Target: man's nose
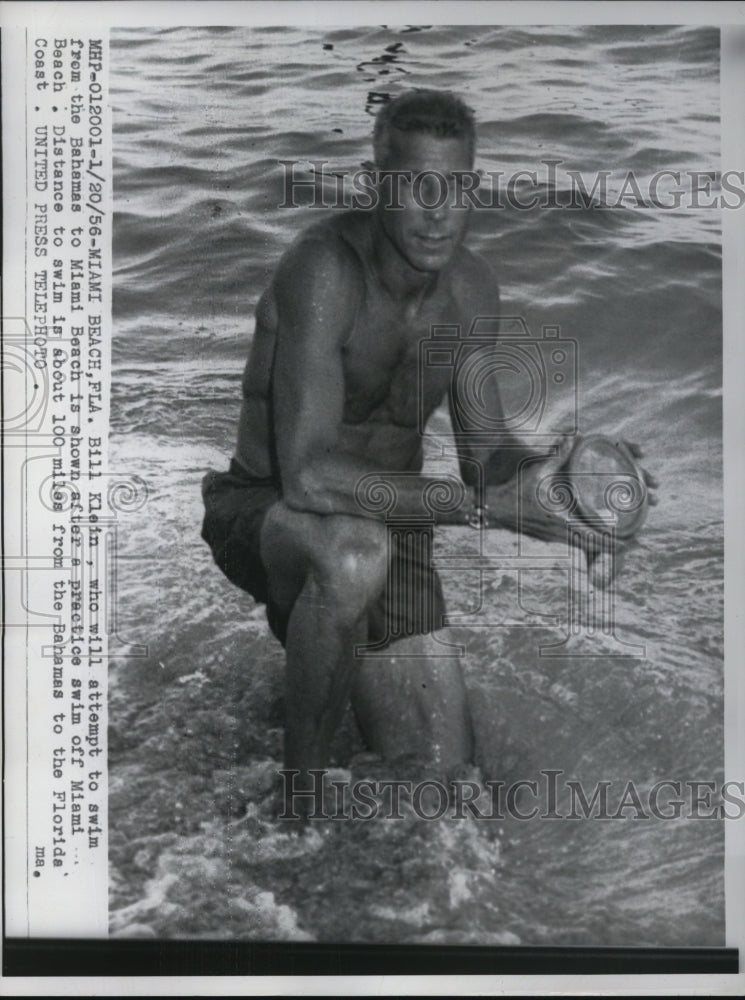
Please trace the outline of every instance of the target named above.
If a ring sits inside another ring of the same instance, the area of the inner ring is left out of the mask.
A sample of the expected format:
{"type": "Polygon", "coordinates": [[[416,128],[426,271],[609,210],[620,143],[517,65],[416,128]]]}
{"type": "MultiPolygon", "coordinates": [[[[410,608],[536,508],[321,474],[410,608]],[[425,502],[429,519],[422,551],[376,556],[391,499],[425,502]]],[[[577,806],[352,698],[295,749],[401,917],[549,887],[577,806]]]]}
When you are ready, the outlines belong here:
{"type": "Polygon", "coordinates": [[[439,219],[444,218],[447,212],[448,186],[444,179],[438,175],[429,175],[422,177],[420,188],[420,204],[432,218],[439,219]]]}

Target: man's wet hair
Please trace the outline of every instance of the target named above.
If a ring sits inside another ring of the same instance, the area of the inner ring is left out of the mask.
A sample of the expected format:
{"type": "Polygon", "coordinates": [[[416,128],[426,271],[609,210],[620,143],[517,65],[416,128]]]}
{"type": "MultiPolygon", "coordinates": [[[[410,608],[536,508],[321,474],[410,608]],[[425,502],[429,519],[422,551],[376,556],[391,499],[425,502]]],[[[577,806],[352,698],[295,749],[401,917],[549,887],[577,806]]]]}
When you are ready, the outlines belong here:
{"type": "Polygon", "coordinates": [[[475,128],[474,113],[461,98],[450,92],[426,89],[407,92],[384,104],[377,114],[373,134],[373,144],[376,163],[379,167],[385,166],[390,155],[393,131],[404,133],[423,133],[442,138],[464,138],[468,141],[469,154],[472,160],[475,152],[475,128]]]}

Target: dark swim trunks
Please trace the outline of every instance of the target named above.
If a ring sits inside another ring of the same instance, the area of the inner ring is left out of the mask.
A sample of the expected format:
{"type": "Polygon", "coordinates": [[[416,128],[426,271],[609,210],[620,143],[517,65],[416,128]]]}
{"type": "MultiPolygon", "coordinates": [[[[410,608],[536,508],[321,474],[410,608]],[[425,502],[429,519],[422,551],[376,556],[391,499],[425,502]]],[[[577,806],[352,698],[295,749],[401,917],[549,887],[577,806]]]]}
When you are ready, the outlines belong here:
{"type": "MultiPolygon", "coordinates": [[[[267,574],[260,555],[260,534],[266,512],[281,496],[273,479],[252,479],[234,459],[227,473],[209,472],[202,481],[202,494],[206,510],[201,535],[211,548],[216,564],[230,581],[267,606],[267,619],[273,633],[284,646],[287,633],[288,615],[281,612],[270,598],[267,574]]],[[[433,527],[398,526],[390,528],[388,536],[391,556],[387,584],[368,612],[368,643],[380,650],[392,641],[409,635],[429,633],[441,627],[446,610],[440,579],[432,565],[433,527]]]]}

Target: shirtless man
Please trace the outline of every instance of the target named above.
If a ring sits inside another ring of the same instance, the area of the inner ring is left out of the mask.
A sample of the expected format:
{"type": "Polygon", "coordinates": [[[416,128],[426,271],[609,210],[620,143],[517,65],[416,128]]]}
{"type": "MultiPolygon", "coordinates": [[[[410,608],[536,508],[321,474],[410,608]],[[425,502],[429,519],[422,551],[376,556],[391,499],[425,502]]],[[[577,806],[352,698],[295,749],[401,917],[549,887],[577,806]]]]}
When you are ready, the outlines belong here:
{"type": "MultiPolygon", "coordinates": [[[[258,304],[255,336],[243,383],[243,403],[236,454],[228,474],[209,473],[203,486],[207,512],[203,533],[227,577],[266,603],[270,626],[286,648],[285,768],[299,770],[298,788],[308,781],[307,769],[328,767],[330,743],[350,697],[369,747],[388,758],[411,753],[430,760],[446,774],[473,758],[473,739],[465,689],[457,658],[397,657],[394,642],[389,661],[355,657],[355,647],[386,636],[386,615],[404,618],[403,634],[426,633],[440,625],[403,594],[387,593],[389,559],[399,560],[434,597],[435,618],[444,610],[437,572],[410,551],[388,552],[384,514],[363,508],[355,489],[371,473],[421,472],[423,443],[417,427],[421,392],[425,417],[439,405],[450,388],[452,370],[434,367],[419,386],[419,342],[430,337],[432,324],[454,324],[468,331],[474,316],[499,316],[498,284],[490,265],[463,246],[470,213],[457,191],[459,175],[472,170],[475,139],[472,114],[457,97],[433,91],[417,91],[398,97],[378,113],[373,138],[378,170],[399,172],[399,208],[390,208],[385,182],[375,210],[335,212],[303,232],[281,259],[271,283],[258,304]],[[449,196],[439,208],[440,181],[424,171],[435,171],[449,184],[449,196]]],[[[517,464],[527,451],[503,446],[480,454],[490,523],[517,529],[517,464]]],[[[520,529],[544,538],[566,539],[566,521],[542,509],[535,500],[535,482],[566,461],[566,446],[522,475],[520,529]]],[[[421,512],[424,478],[398,476],[396,514],[421,512]]],[[[464,522],[483,500],[470,489],[461,510],[446,519],[464,522]]],[[[474,486],[473,455],[461,450],[464,483],[474,486]]],[[[487,380],[488,404],[496,417],[502,413],[496,387],[487,380]]]]}

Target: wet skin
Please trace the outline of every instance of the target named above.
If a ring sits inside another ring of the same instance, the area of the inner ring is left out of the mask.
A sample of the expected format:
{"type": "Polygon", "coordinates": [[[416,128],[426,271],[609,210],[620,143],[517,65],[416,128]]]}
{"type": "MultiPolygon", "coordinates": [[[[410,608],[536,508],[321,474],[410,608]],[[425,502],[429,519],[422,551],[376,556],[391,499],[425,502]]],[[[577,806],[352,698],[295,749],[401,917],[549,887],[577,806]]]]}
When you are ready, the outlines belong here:
{"type": "MultiPolygon", "coordinates": [[[[441,403],[451,383],[452,369],[432,368],[419,386],[419,341],[429,337],[432,324],[453,324],[467,331],[475,316],[499,316],[498,284],[489,264],[463,246],[470,212],[450,196],[440,208],[423,208],[437,200],[437,182],[416,189],[404,180],[400,184],[400,210],[380,204],[375,211],[331,215],[306,230],[287,251],[257,309],[256,331],[243,385],[244,395],[236,457],[253,476],[266,477],[277,471],[271,455],[275,448],[283,496],[268,512],[262,529],[261,550],[274,600],[290,612],[287,642],[285,767],[299,770],[302,784],[309,769],[328,767],[330,743],[351,694],[358,719],[371,748],[388,757],[414,754],[449,774],[473,757],[473,740],[466,693],[457,660],[406,659],[424,639],[415,638],[391,646],[389,659],[361,660],[354,657],[354,645],[366,642],[366,611],[385,586],[387,563],[385,516],[360,509],[354,488],[365,474],[421,470],[422,455],[418,407],[426,418],[441,403]]],[[[466,140],[408,133],[393,144],[385,169],[418,173],[433,169],[455,184],[457,172],[473,168],[466,140]]],[[[516,529],[517,483],[512,473],[526,449],[500,450],[488,462],[486,495],[492,523],[516,529]]],[[[566,521],[551,515],[534,503],[535,481],[567,457],[561,451],[522,476],[521,529],[545,538],[566,539],[566,521]]],[[[420,512],[423,477],[413,477],[398,485],[397,512],[420,512]]],[[[497,388],[491,378],[486,384],[486,403],[495,416],[502,413],[497,388]]],[[[472,478],[467,448],[461,454],[464,479],[472,478]]]]}

